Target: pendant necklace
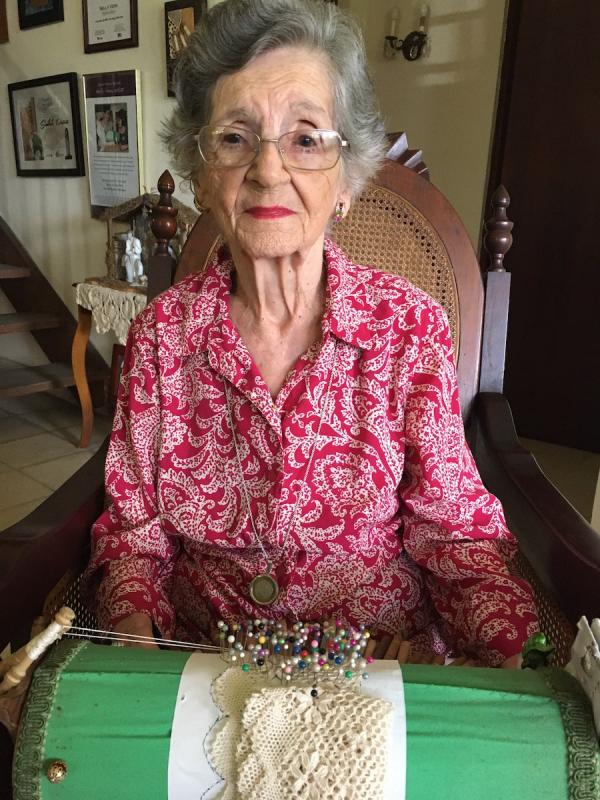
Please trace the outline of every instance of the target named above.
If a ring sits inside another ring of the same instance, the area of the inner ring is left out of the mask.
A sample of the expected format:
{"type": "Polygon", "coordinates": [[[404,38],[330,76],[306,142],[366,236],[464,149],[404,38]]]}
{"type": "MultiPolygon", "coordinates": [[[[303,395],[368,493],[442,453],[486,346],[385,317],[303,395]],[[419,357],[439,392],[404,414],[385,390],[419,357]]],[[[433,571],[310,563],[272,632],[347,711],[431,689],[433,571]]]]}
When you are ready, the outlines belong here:
{"type": "MultiPolygon", "coordinates": [[[[241,487],[247,512],[251,525],[254,537],[259,546],[266,563],[265,572],[257,575],[252,579],[249,585],[249,595],[256,604],[262,606],[269,606],[276,602],[280,593],[280,587],[273,573],[273,561],[268,556],[261,537],[258,532],[251,510],[250,501],[247,484],[242,467],[240,449],[234,425],[231,396],[228,384],[224,381],[228,418],[235,450],[237,463],[241,479],[241,487]]],[[[312,443],[308,460],[292,513],[289,524],[279,550],[283,553],[291,531],[295,528],[296,517],[301,499],[307,484],[307,479],[320,436],[320,432],[328,405],[335,367],[337,351],[337,340],[334,340],[332,363],[328,384],[321,408],[318,424],[312,443]]],[[[273,524],[268,530],[267,535],[276,526],[279,513],[280,500],[278,505],[273,524]]]]}

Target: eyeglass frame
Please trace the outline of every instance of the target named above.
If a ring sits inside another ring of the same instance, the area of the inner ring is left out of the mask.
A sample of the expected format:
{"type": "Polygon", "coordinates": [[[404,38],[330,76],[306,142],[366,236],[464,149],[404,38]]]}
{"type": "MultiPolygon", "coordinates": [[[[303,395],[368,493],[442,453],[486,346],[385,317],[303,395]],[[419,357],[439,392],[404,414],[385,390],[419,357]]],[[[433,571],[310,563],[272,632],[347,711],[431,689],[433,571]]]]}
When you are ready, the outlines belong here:
{"type": "Polygon", "coordinates": [[[217,126],[206,125],[201,127],[198,133],[193,136],[202,159],[208,165],[220,169],[235,169],[252,165],[262,152],[262,146],[263,142],[276,144],[283,164],[287,168],[298,171],[308,172],[325,171],[332,169],[338,164],[342,154],[342,148],[349,147],[348,141],[343,139],[340,133],[332,129],[301,128],[296,131],[293,130],[285,132],[275,139],[261,137],[253,131],[236,126],[225,125],[217,126]],[[338,139],[340,147],[336,161],[331,166],[322,168],[312,168],[292,166],[286,160],[285,154],[279,146],[279,142],[283,137],[296,132],[304,130],[314,133],[334,133],[338,139]],[[220,130],[221,132],[226,129],[238,130],[251,135],[257,140],[257,147],[251,160],[247,163],[231,165],[217,165],[207,160],[200,147],[200,136],[204,130],[220,130]]]}

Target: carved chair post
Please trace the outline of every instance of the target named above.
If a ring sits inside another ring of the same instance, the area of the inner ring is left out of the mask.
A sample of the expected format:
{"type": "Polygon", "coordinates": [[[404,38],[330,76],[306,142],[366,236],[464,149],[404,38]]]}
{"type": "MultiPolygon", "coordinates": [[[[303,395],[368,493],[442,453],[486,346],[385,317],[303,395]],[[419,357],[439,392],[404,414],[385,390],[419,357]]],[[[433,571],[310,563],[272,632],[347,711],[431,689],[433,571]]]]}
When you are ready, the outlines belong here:
{"type": "Polygon", "coordinates": [[[157,242],[154,254],[149,258],[148,283],[148,300],[150,300],[171,286],[176,262],[175,258],[169,253],[169,243],[174,237],[177,230],[177,209],[172,206],[172,195],[175,189],[174,181],[169,171],[165,170],[160,177],[158,183],[159,199],[152,210],[152,219],[151,228],[157,242]]]}
{"type": "Polygon", "coordinates": [[[502,184],[495,192],[492,198],[492,215],[485,225],[484,246],[490,258],[490,265],[483,277],[485,289],[485,298],[479,391],[502,393],[504,376],[511,275],[505,269],[503,263],[504,257],[512,245],[512,233],[513,224],[507,217],[506,210],[510,203],[510,196],[502,184]]]}

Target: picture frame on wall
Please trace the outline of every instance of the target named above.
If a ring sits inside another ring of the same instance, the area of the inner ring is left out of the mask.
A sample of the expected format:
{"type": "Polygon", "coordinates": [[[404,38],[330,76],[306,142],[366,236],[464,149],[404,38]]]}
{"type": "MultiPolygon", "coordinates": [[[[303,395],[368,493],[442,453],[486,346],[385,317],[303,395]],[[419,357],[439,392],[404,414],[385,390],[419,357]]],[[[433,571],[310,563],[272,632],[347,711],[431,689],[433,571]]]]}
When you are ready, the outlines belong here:
{"type": "Polygon", "coordinates": [[[92,216],[99,217],[104,209],[123,203],[141,194],[143,169],[142,146],[140,74],[138,70],[124,70],[114,72],[96,73],[83,76],[88,167],[92,216]]]}
{"type": "Polygon", "coordinates": [[[177,60],[187,45],[190,36],[202,16],[206,12],[207,6],[206,0],[170,0],[164,6],[165,24],[166,65],[167,75],[167,94],[171,97],[175,96],[172,85],[173,73],[177,60]]]}
{"type": "Polygon", "coordinates": [[[9,84],[8,88],[17,175],[21,177],[85,176],[78,88],[76,72],[57,75],[9,84]]]}
{"type": "Polygon", "coordinates": [[[93,53],[133,47],[137,47],[139,43],[138,36],[138,0],[112,0],[108,2],[104,0],[82,0],[84,45],[84,52],[88,54],[93,53]]]}
{"type": "Polygon", "coordinates": [[[63,0],[17,0],[19,23],[20,29],[27,29],[62,21],[64,20],[63,4],[63,0]]]}

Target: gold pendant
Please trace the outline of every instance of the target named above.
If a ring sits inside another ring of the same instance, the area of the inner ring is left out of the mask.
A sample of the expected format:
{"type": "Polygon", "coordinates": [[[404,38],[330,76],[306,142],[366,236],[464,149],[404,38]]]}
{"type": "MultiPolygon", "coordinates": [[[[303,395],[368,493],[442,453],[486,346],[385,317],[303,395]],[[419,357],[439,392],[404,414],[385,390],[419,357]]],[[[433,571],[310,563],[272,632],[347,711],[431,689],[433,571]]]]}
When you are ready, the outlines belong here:
{"type": "Polygon", "coordinates": [[[272,605],[277,599],[279,595],[279,587],[277,581],[269,574],[261,574],[254,577],[250,584],[249,590],[251,598],[257,605],[266,606],[272,605]]]}

